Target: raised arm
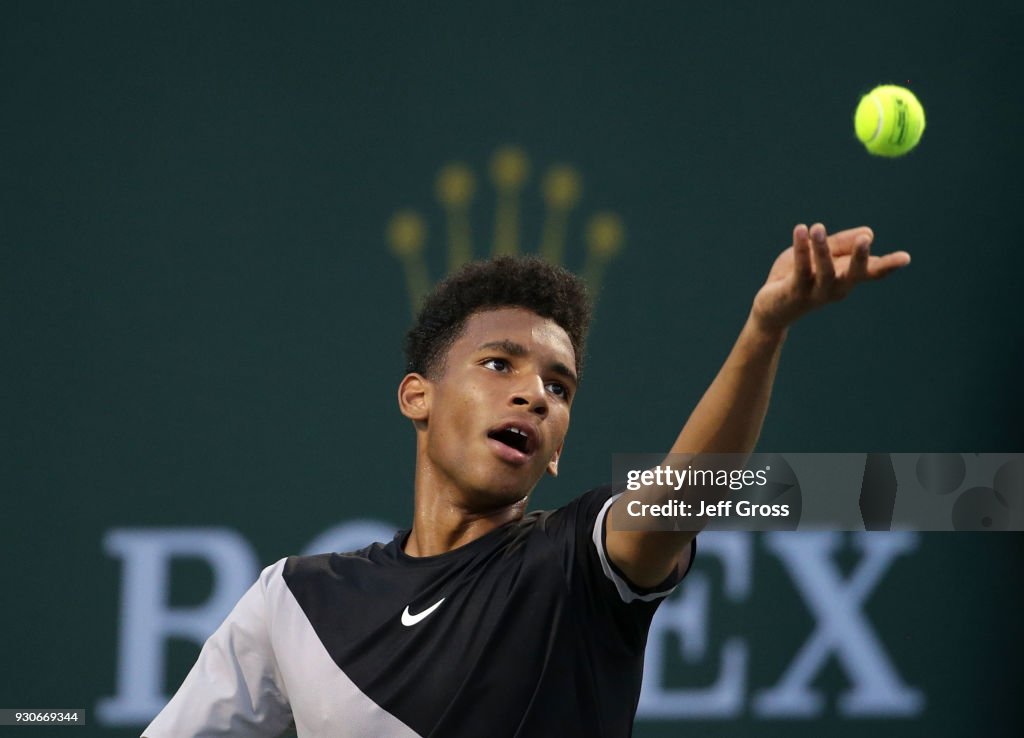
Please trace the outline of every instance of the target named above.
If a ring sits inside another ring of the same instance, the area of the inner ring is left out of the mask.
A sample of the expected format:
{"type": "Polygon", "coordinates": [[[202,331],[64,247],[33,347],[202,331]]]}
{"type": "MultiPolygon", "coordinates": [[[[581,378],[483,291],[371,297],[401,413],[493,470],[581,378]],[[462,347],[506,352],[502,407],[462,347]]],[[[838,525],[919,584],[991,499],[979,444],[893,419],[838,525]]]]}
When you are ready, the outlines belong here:
{"type": "MultiPolygon", "coordinates": [[[[824,226],[818,223],[809,228],[801,223],[794,228],[792,245],[778,256],[726,361],[681,430],[669,453],[678,454],[722,453],[748,454],[754,450],[766,413],[781,351],[790,325],[806,313],[829,302],[841,300],[861,281],[879,279],[910,263],[910,255],[900,250],[880,257],[869,255],[874,232],[865,226],[828,235],[824,226]]],[[[658,585],[689,557],[689,545],[697,532],[617,531],[611,521],[632,496],[622,495],[606,519],[608,556],[633,583],[643,587],[658,585]]],[[[633,493],[652,503],[664,502],[685,492],[666,488],[646,488],[633,493]]]]}

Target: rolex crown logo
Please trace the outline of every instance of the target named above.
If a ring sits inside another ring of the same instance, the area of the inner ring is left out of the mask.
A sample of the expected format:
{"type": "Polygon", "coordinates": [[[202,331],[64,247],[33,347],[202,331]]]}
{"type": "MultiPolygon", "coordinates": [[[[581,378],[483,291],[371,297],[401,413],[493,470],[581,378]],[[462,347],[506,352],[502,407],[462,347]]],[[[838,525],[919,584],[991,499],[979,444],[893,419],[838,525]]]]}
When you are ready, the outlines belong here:
{"type": "MultiPolygon", "coordinates": [[[[506,146],[496,150],[490,161],[489,174],[496,194],[493,235],[489,256],[516,255],[521,253],[521,233],[525,231],[531,241],[530,227],[523,227],[521,212],[530,175],[530,162],[521,148],[506,146]]],[[[445,214],[447,237],[447,273],[474,259],[475,251],[471,215],[471,205],[477,190],[477,177],[469,166],[460,162],[450,162],[441,168],[435,181],[435,195],[445,214]]],[[[582,185],[579,173],[568,165],[552,165],[541,177],[540,192],[544,212],[536,254],[547,260],[565,266],[570,217],[581,197],[582,185]]],[[[429,232],[425,219],[415,210],[402,210],[394,214],[388,223],[386,237],[390,250],[401,262],[414,315],[432,285],[425,250],[429,232]]],[[[609,263],[623,247],[624,227],[620,218],[612,212],[596,212],[587,217],[582,233],[585,251],[579,270],[594,295],[599,290],[609,263]]]]}

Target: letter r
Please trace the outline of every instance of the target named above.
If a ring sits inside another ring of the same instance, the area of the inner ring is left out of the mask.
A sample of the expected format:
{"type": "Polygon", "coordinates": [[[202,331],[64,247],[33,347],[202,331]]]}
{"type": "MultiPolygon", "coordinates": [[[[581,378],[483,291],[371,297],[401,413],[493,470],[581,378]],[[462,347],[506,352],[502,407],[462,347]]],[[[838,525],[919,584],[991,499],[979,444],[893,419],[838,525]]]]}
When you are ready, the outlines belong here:
{"type": "Polygon", "coordinates": [[[118,646],[116,695],[98,701],[97,712],[99,723],[107,725],[128,725],[148,722],[165,704],[165,642],[171,636],[183,637],[201,645],[215,630],[259,574],[257,560],[250,546],[237,532],[227,529],[140,529],[112,529],[104,536],[104,546],[108,554],[121,559],[123,563],[118,646]],[[214,587],[209,599],[196,607],[174,608],[167,603],[171,560],[176,557],[201,558],[213,569],[214,587]]]}

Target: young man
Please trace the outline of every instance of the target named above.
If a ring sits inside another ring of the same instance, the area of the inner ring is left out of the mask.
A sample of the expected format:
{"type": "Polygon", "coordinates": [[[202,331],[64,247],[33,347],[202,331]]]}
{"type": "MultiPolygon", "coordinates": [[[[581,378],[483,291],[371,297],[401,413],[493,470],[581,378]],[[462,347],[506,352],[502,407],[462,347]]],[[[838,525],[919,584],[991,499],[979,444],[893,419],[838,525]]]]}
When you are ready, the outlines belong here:
{"type": "MultiPolygon", "coordinates": [[[[556,475],[580,374],[589,310],[581,283],[567,272],[534,259],[504,260],[471,265],[447,279],[427,301],[407,341],[408,372],[397,390],[400,411],[413,423],[417,441],[413,528],[356,553],[287,558],[268,568],[206,644],[178,693],[144,733],[151,738],[195,736],[274,736],[294,725],[299,736],[588,736],[629,736],[639,694],[646,634],[657,605],[683,578],[693,557],[695,532],[618,531],[609,522],[611,509],[626,502],[609,487],[591,490],[557,511],[525,513],[529,495],[544,472],[556,475]]],[[[795,227],[792,244],[776,261],[732,352],[677,438],[672,453],[750,453],[758,437],[786,330],[803,312],[846,295],[859,281],[879,278],[910,262],[905,252],[869,258],[872,231],[862,227],[830,236],[818,225],[795,227]]],[[[648,501],[667,500],[672,490],[642,490],[648,501]]]]}

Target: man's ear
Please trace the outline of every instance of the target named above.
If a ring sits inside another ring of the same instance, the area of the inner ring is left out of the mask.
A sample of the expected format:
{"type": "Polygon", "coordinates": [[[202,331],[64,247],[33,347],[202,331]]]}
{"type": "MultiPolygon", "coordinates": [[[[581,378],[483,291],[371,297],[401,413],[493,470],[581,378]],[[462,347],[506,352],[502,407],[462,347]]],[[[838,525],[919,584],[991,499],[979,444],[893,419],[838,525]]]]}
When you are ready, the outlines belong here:
{"type": "Polygon", "coordinates": [[[398,388],[398,402],[401,413],[412,421],[425,421],[429,415],[430,381],[418,373],[409,373],[403,379],[398,388]]]}
{"type": "Polygon", "coordinates": [[[557,477],[559,460],[564,447],[564,440],[555,451],[551,459],[547,465],[547,473],[553,477],[557,477]]]}

